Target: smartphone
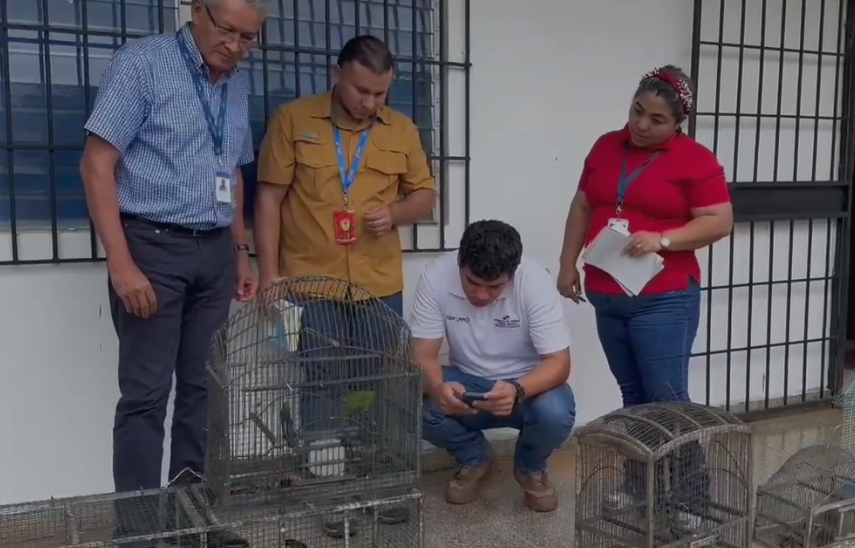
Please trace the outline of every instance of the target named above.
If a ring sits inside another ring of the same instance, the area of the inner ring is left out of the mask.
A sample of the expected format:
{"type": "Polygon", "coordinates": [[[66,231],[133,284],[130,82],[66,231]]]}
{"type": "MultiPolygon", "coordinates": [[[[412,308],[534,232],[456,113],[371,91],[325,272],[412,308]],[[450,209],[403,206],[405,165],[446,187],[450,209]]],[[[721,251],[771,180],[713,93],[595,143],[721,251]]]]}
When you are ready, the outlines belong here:
{"type": "Polygon", "coordinates": [[[488,399],[486,393],[480,392],[465,392],[461,397],[461,401],[470,406],[477,401],[484,401],[488,399]]]}

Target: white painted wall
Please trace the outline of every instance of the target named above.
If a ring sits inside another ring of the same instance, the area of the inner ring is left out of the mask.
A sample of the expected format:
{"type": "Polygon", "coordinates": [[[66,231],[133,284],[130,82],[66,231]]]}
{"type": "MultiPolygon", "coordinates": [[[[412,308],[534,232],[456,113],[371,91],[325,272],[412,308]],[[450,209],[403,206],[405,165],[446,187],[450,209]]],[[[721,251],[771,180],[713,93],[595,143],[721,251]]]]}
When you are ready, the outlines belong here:
{"type": "MultiPolygon", "coordinates": [[[[584,158],[596,136],[624,124],[631,94],[641,73],[668,62],[690,68],[692,3],[685,0],[620,1],[472,0],[471,219],[500,218],[520,228],[527,252],[556,272],[562,226],[584,158]]],[[[0,438],[3,442],[0,476],[0,503],[111,491],[111,427],[116,398],[116,341],[107,311],[106,277],[103,265],[81,264],[57,266],[7,267],[0,270],[0,293],[4,298],[0,345],[5,355],[0,364],[0,438]]],[[[573,384],[577,397],[579,422],[586,422],[619,406],[620,400],[598,343],[590,307],[567,305],[567,317],[575,339],[573,384]]],[[[747,321],[753,322],[755,345],[766,340],[766,289],[758,286],[753,293],[753,312],[749,319],[747,290],[733,290],[733,347],[744,346],[747,321]]],[[[802,348],[791,348],[787,362],[781,349],[772,350],[772,390],[782,387],[782,372],[789,367],[791,387],[817,388],[822,349],[808,347],[807,378],[802,377],[802,348]]],[[[768,254],[774,249],[773,279],[786,278],[788,227],[776,226],[774,247],[769,242],[770,228],[755,227],[755,281],[768,279],[768,254]]],[[[812,337],[821,335],[824,288],[792,288],[791,338],[803,338],[806,294],[810,295],[808,316],[812,337]]],[[[711,383],[706,383],[706,360],[700,357],[692,364],[691,393],[701,402],[709,388],[712,403],[724,403],[727,394],[724,382],[725,358],[711,358],[711,383]]],[[[696,350],[726,348],[728,308],[727,292],[715,294],[711,313],[712,337],[706,338],[707,315],[705,310],[696,350]]],[[[463,154],[463,74],[451,75],[451,155],[463,154]]],[[[797,249],[812,248],[811,267],[814,277],[825,268],[825,228],[817,225],[809,242],[804,224],[797,224],[792,234],[797,249]]],[[[451,211],[447,242],[453,246],[462,231],[462,169],[454,168],[447,184],[451,211]]],[[[50,256],[50,234],[32,231],[21,236],[21,256],[27,259],[50,256]]],[[[61,257],[88,257],[88,232],[62,232],[59,249],[61,257]]],[[[734,237],[735,282],[746,281],[748,260],[747,227],[739,227],[734,237]]],[[[772,341],[784,340],[785,288],[773,291],[772,341]]],[[[462,60],[464,31],[462,10],[451,14],[450,30],[452,60],[462,60]]],[[[712,281],[718,285],[728,280],[729,242],[716,245],[712,281]]],[[[745,399],[745,354],[733,356],[732,400],[745,399]]],[[[416,279],[429,255],[410,255],[406,258],[407,306],[416,279]]],[[[758,376],[765,371],[766,355],[752,356],[752,398],[763,396],[758,376]]],[[[709,109],[710,67],[703,63],[701,109],[709,109]]],[[[733,157],[725,128],[719,153],[726,164],[733,157]]],[[[419,237],[427,245],[438,240],[436,228],[426,228],[419,237]]],[[[805,273],[807,262],[801,251],[795,255],[793,271],[805,273]]],[[[0,256],[10,256],[8,234],[0,239],[0,256]]],[[[769,151],[760,153],[761,171],[769,172],[769,151]]],[[[828,154],[828,135],[821,132],[820,154],[828,154]]],[[[699,137],[712,146],[708,128],[700,127],[699,137]]],[[[748,169],[752,160],[740,152],[740,169],[748,169]]],[[[726,85],[736,85],[728,72],[726,85]]],[[[753,141],[739,146],[753,150],[753,141]]]]}

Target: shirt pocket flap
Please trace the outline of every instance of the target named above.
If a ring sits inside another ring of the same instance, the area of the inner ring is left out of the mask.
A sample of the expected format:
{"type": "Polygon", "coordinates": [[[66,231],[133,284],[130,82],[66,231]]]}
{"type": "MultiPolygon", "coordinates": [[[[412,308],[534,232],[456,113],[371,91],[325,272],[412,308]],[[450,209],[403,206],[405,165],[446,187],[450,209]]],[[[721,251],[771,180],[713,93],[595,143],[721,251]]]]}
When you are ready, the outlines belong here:
{"type": "Polygon", "coordinates": [[[324,141],[323,139],[313,135],[302,134],[294,137],[293,142],[296,162],[307,167],[317,169],[333,166],[337,164],[335,153],[335,147],[333,143],[324,141]]]}
{"type": "Polygon", "coordinates": [[[371,169],[387,175],[399,175],[406,174],[408,169],[408,159],[406,151],[401,144],[394,143],[381,143],[374,144],[373,149],[370,149],[366,157],[366,166],[371,169]]]}

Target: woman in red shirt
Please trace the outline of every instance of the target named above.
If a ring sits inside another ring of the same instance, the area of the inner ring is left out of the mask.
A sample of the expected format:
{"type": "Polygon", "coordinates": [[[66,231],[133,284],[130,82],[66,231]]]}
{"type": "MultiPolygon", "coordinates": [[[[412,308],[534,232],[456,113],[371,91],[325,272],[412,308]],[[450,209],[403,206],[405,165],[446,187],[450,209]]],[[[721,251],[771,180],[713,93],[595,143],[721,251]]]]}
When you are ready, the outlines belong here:
{"type": "MultiPolygon", "coordinates": [[[[693,85],[681,69],[668,65],[644,75],[635,93],[625,128],[600,136],[585,160],[582,176],[566,222],[558,286],[562,295],[579,303],[582,292],[577,263],[581,250],[609,225],[628,230],[632,238],[624,253],[636,257],[657,252],[664,260],[664,269],[636,296],[630,296],[608,274],[594,267],[585,265],[585,294],[595,310],[599,338],[611,370],[619,386],[624,406],[663,401],[688,401],[688,364],[700,317],[700,268],[694,251],[707,246],[730,234],[734,220],[724,171],[712,152],[683,133],[681,125],[694,107],[693,85]]],[[[641,486],[625,486],[632,492],[641,486]]]]}

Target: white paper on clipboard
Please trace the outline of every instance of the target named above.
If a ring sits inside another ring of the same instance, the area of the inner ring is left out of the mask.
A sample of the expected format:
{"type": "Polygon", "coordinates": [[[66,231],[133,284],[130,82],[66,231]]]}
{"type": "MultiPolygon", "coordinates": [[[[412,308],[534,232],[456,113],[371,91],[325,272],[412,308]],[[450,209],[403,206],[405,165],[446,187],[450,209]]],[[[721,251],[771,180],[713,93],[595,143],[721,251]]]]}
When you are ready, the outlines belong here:
{"type": "Polygon", "coordinates": [[[630,242],[630,236],[620,230],[610,227],[606,227],[597,235],[585,251],[582,258],[586,264],[593,266],[609,274],[624,290],[629,296],[637,296],[651,280],[664,269],[664,261],[660,255],[652,253],[636,258],[625,255],[623,251],[630,242]]]}

